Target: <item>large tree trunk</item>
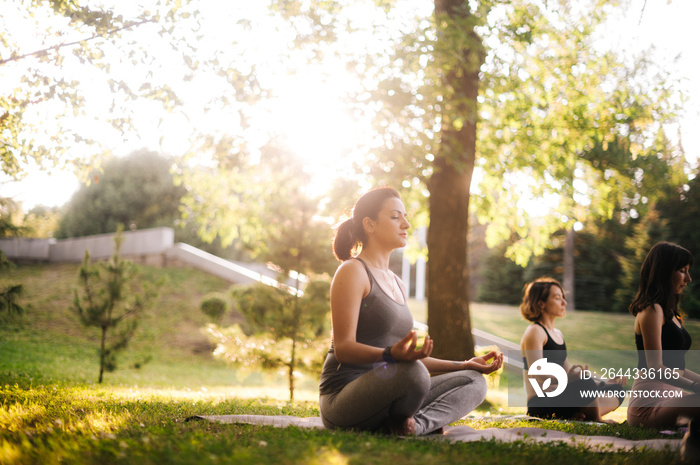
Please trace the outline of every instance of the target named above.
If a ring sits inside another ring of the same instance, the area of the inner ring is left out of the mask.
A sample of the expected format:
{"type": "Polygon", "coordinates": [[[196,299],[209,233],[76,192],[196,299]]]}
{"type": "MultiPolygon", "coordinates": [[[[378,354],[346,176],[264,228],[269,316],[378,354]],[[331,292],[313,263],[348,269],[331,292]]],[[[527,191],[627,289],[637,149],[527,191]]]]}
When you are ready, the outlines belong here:
{"type": "MultiPolygon", "coordinates": [[[[431,337],[435,339],[434,357],[458,360],[473,357],[474,349],[469,311],[468,251],[467,247],[469,191],[475,160],[478,85],[479,81],[478,71],[483,59],[483,48],[479,39],[472,29],[471,35],[474,40],[457,42],[464,48],[451,51],[461,54],[463,61],[451,63],[450,71],[443,74],[442,88],[449,89],[442,104],[442,125],[440,146],[434,162],[434,172],[428,182],[430,217],[427,239],[428,253],[428,321],[431,337]]],[[[464,19],[466,12],[464,0],[435,0],[435,15],[447,15],[452,19],[464,19]]],[[[448,35],[439,31],[439,40],[446,40],[448,35]]]]}

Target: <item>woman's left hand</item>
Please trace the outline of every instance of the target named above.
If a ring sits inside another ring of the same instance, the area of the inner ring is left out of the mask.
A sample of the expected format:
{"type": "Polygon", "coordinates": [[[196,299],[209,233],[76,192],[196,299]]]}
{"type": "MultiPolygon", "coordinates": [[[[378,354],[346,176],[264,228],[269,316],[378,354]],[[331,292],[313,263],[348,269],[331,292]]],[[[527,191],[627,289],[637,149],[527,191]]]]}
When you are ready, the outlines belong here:
{"type": "Polygon", "coordinates": [[[464,362],[464,369],[474,370],[483,374],[489,374],[494,372],[501,368],[503,361],[503,354],[495,351],[491,351],[485,355],[473,358],[464,362]]]}

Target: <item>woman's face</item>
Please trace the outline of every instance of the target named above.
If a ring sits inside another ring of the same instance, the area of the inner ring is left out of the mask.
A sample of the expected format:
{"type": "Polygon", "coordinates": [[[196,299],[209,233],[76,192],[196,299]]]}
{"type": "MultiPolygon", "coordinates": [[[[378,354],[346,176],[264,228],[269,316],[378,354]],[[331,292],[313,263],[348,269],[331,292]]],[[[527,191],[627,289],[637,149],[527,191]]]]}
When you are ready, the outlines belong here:
{"type": "Polygon", "coordinates": [[[672,289],[675,294],[680,294],[683,290],[692,280],[689,271],[691,265],[687,265],[680,269],[675,271],[672,276],[672,289]]]}
{"type": "Polygon", "coordinates": [[[543,313],[555,318],[558,317],[563,318],[566,314],[566,307],[567,303],[564,297],[562,289],[556,285],[552,285],[549,291],[549,295],[546,301],[540,301],[540,304],[543,305],[543,313]]]}
{"type": "Polygon", "coordinates": [[[411,224],[407,221],[405,207],[400,199],[393,197],[386,200],[378,214],[376,221],[370,220],[368,227],[370,236],[375,240],[380,242],[392,248],[399,248],[404,247],[407,243],[408,230],[411,224]]]}

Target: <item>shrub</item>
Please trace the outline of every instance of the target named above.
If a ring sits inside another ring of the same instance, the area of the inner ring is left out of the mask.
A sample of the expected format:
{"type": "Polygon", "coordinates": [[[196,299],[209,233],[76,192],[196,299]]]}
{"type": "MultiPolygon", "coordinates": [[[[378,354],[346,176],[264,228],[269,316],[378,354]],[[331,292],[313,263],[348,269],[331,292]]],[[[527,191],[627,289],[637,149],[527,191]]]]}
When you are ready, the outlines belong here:
{"type": "Polygon", "coordinates": [[[206,295],[202,300],[200,304],[200,310],[210,318],[213,323],[218,324],[220,323],[224,315],[229,311],[230,305],[228,298],[224,293],[213,292],[206,295]]]}

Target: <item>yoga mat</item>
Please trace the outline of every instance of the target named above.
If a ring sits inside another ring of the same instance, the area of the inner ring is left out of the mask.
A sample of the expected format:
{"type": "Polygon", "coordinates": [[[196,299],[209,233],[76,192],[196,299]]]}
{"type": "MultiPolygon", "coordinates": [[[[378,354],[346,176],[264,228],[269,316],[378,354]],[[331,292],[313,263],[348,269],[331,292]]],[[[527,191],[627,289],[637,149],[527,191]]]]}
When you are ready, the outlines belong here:
{"type": "MultiPolygon", "coordinates": [[[[609,436],[587,436],[534,427],[498,428],[475,429],[465,425],[445,426],[443,435],[420,436],[419,439],[443,440],[458,442],[467,442],[492,439],[505,442],[530,441],[541,443],[561,442],[572,445],[583,445],[597,451],[618,451],[644,447],[652,449],[664,449],[679,450],[681,443],[681,439],[660,439],[632,440],[609,436]]],[[[202,415],[187,418],[186,421],[197,419],[227,424],[245,424],[270,426],[283,428],[289,426],[324,429],[320,417],[312,417],[304,418],[292,416],[242,415],[202,415]]]]}

